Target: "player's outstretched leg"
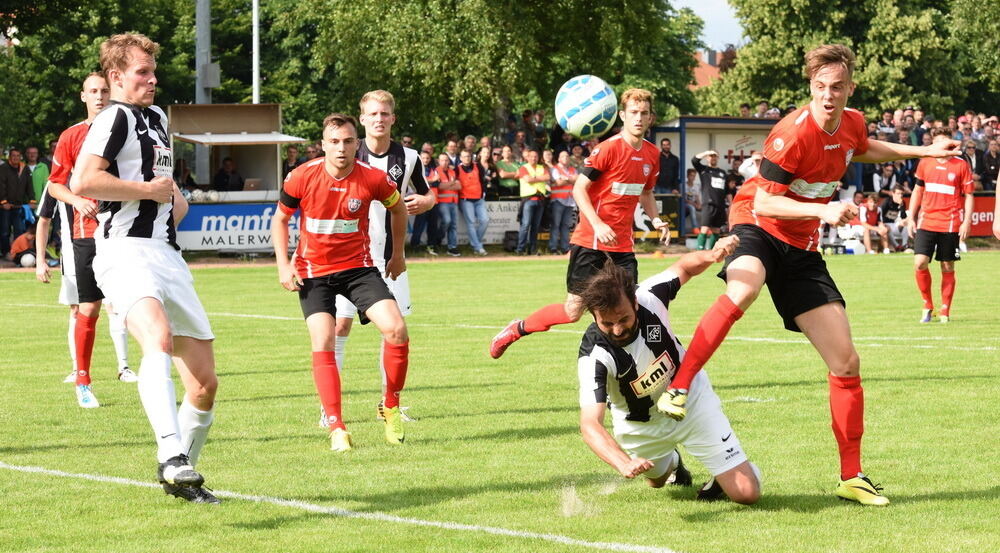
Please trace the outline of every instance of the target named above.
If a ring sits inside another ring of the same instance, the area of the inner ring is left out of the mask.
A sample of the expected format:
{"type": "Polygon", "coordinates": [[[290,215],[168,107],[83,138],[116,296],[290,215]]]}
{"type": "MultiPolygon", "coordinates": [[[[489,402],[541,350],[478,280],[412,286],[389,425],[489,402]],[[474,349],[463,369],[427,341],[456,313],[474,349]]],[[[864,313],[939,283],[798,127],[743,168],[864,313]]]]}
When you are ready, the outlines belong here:
{"type": "Polygon", "coordinates": [[[568,324],[579,320],[581,313],[579,307],[574,307],[580,302],[572,300],[576,296],[571,296],[565,303],[548,305],[536,311],[523,320],[513,320],[499,333],[492,340],[490,346],[490,354],[492,358],[497,359],[501,357],[508,347],[522,337],[535,332],[548,331],[553,325],[568,324]]]}

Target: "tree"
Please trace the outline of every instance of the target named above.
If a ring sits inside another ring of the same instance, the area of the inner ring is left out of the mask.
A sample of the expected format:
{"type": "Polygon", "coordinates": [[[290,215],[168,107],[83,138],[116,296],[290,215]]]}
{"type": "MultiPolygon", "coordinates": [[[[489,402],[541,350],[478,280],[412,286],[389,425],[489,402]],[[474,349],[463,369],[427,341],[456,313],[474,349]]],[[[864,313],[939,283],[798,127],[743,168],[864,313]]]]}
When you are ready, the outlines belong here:
{"type": "Polygon", "coordinates": [[[995,113],[1000,102],[1000,34],[997,29],[997,23],[1000,19],[1000,3],[993,1],[984,2],[977,0],[953,0],[951,16],[952,20],[950,27],[955,30],[953,39],[955,48],[961,55],[962,60],[979,81],[969,88],[968,107],[980,111],[995,113]]]}

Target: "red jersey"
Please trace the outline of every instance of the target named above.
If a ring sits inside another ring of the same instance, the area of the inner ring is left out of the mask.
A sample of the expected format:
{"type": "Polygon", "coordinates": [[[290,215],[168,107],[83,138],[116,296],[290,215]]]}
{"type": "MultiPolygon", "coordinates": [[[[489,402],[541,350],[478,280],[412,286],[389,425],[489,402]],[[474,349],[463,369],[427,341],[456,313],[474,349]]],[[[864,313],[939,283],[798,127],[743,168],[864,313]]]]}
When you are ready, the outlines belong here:
{"type": "MultiPolygon", "coordinates": [[[[69,187],[70,174],[75,164],[84,141],[90,129],[90,125],[83,121],[68,128],[60,134],[52,159],[52,171],[48,180],[69,187]]],[[[76,209],[70,209],[73,218],[71,226],[72,239],[93,238],[98,224],[97,219],[82,216],[76,209]]]]}
{"type": "Polygon", "coordinates": [[[609,246],[599,242],[594,235],[593,228],[586,217],[582,217],[572,235],[570,243],[594,250],[617,252],[632,252],[634,243],[633,232],[633,220],[640,193],[654,188],[659,172],[659,150],[651,143],[643,139],[639,150],[634,149],[618,134],[599,144],[585,161],[585,169],[581,172],[594,180],[588,189],[588,196],[599,218],[613,230],[617,237],[617,242],[609,246]]]}
{"type": "Polygon", "coordinates": [[[969,163],[957,157],[952,157],[943,163],[933,158],[923,158],[918,165],[915,174],[917,180],[916,185],[924,187],[918,220],[918,229],[937,232],[958,233],[964,211],[964,196],[975,191],[969,163]]]}
{"type": "Polygon", "coordinates": [[[394,183],[387,174],[355,159],[353,171],[344,178],[336,179],[327,173],[324,158],[318,158],[295,168],[286,177],[277,207],[287,214],[293,214],[297,210],[301,211],[299,226],[300,236],[295,258],[296,270],[301,278],[318,277],[350,269],[373,266],[369,245],[369,203],[379,200],[388,210],[401,199],[394,183]]]}
{"type": "Polygon", "coordinates": [[[830,133],[821,128],[812,116],[807,105],[792,112],[776,124],[766,139],[763,152],[764,157],[759,173],[745,183],[736,196],[731,207],[729,221],[731,228],[738,224],[754,224],[785,243],[804,250],[818,250],[821,221],[816,219],[790,220],[756,215],[754,208],[754,197],[758,187],[773,195],[783,195],[799,202],[827,204],[837,192],[853,156],[867,153],[869,142],[863,114],[853,109],[844,109],[838,129],[830,133]]]}

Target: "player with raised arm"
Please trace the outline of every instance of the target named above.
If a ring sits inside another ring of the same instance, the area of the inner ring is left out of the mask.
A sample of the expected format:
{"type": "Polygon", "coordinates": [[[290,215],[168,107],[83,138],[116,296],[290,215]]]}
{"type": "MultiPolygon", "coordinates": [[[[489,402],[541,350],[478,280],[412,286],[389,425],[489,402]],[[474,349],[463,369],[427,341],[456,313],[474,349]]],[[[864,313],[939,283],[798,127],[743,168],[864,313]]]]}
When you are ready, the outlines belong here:
{"type": "Polygon", "coordinates": [[[662,487],[676,470],[676,481],[690,483],[690,476],[681,462],[676,446],[681,444],[710,470],[713,478],[698,491],[698,499],[713,500],[727,496],[737,503],[752,504],[758,500],[761,488],[759,471],[747,458],[705,373],[700,373],[692,384],[690,405],[691,415],[682,421],[674,421],[654,408],[655,402],[664,391],[684,356],[684,348],[670,327],[669,306],[683,284],[733,252],[739,240],[732,236],[721,239],[713,250],[693,252],[683,256],[667,270],[645,280],[636,288],[632,275],[610,261],[584,284],[580,292],[581,301],[595,318],[583,337],[579,352],[578,369],[581,411],[580,424],[583,439],[595,454],[629,479],[643,474],[652,488],[662,487]],[[610,409],[614,436],[604,428],[604,413],[610,409]]]}
{"type": "MultiPolygon", "coordinates": [[[[91,124],[96,116],[108,102],[110,90],[104,77],[99,73],[92,73],[84,79],[80,96],[86,107],[87,118],[63,131],[58,140],[52,163],[53,167],[40,202],[36,250],[42,260],[47,246],[51,221],[58,208],[60,215],[62,274],[59,302],[70,307],[70,351],[74,369],[66,380],[75,383],[78,404],[85,408],[96,408],[100,404],[91,389],[90,370],[97,323],[104,295],[97,285],[93,270],[97,205],[93,200],[75,195],[68,188],[70,174],[91,124]]],[[[109,328],[118,358],[118,380],[125,382],[137,382],[137,375],[127,365],[128,339],[121,317],[110,315],[109,328]]],[[[47,264],[39,262],[36,266],[36,278],[43,283],[51,282],[47,264]]],[[[110,305],[105,304],[111,314],[110,305]]]]}
{"type": "MultiPolygon", "coordinates": [[[[408,210],[394,182],[383,172],[355,158],[358,149],[357,121],[349,115],[334,113],[324,119],[322,146],[325,156],[309,161],[290,172],[286,178],[272,223],[272,238],[277,260],[279,283],[289,291],[297,292],[311,340],[313,375],[329,427],[332,451],[352,450],[352,438],[344,423],[341,411],[341,387],[334,349],[335,338],[336,296],[342,294],[379,329],[384,339],[382,353],[386,377],[385,396],[398,399],[408,365],[409,341],[406,326],[395,299],[374,264],[369,246],[369,204],[378,200],[390,213],[392,255],[386,262],[385,274],[393,280],[405,271],[404,244],[408,210]],[[298,210],[300,214],[300,236],[293,265],[288,256],[289,220],[298,210]]],[[[398,416],[385,418],[385,437],[390,443],[399,444],[404,440],[402,420],[398,416]]]]}
{"type": "Polygon", "coordinates": [[[153,104],[157,82],[155,74],[159,45],[141,34],[118,34],[101,43],[100,62],[110,88],[111,103],[94,120],[82,146],[70,180],[73,194],[99,200],[94,271],[96,281],[143,350],[138,383],[139,396],[157,442],[158,478],[166,493],[196,503],[219,503],[218,499],[202,487],[205,478],[194,469],[212,423],[217,382],[212,344],[214,337],[206,313],[193,287],[193,278],[176,244],[176,224],[189,208],[173,179],[173,165],[164,111],[153,104]],[[178,410],[171,372],[172,361],[176,365],[185,389],[184,400],[178,410]]]}
{"type": "Polygon", "coordinates": [[[567,296],[564,302],[543,307],[524,319],[511,321],[490,343],[490,356],[498,359],[511,344],[527,334],[544,331],[558,324],[568,324],[579,320],[583,312],[579,294],[579,286],[602,267],[608,257],[638,280],[637,263],[633,250],[634,242],[632,227],[636,204],[640,205],[665,240],[669,236],[667,223],[660,220],[653,192],[659,170],[659,149],[643,138],[653,121],[651,92],[641,89],[629,89],[622,94],[620,116],[624,124],[621,132],[601,143],[592,151],[574,185],[573,193],[581,218],[571,237],[570,257],[567,273],[567,296]]]}
{"type": "MultiPolygon", "coordinates": [[[[425,178],[423,166],[416,151],[391,140],[391,129],[396,120],[394,97],[388,91],[376,90],[366,93],[360,100],[360,122],[365,130],[365,138],[359,143],[357,159],[386,173],[402,196],[407,215],[416,215],[430,210],[437,201],[425,178]]],[[[374,265],[382,275],[386,274],[386,260],[393,256],[393,247],[391,217],[381,202],[371,202],[369,213],[369,248],[374,265]]],[[[383,379],[383,398],[376,407],[378,417],[386,420],[387,427],[396,425],[388,419],[401,417],[398,394],[405,382],[405,374],[388,374],[385,359],[386,343],[383,339],[379,361],[383,379]],[[386,382],[398,382],[398,388],[393,396],[387,395],[386,382]]],[[[342,295],[336,295],[336,332],[335,353],[337,370],[343,370],[345,350],[354,318],[358,313],[357,307],[342,295]]],[[[384,276],[385,282],[395,299],[403,317],[410,315],[411,305],[408,272],[404,271],[394,279],[384,276]]],[[[367,324],[368,320],[362,313],[361,324],[367,324]]],[[[393,368],[405,370],[406,366],[397,364],[393,368]]]]}
{"type": "Polygon", "coordinates": [[[730,227],[741,242],[719,275],[727,281],[726,293],[719,297],[700,321],[676,377],[657,403],[659,409],[677,420],[685,418],[686,395],[693,378],[720,345],[731,328],[755,300],[765,283],[787,330],[803,332],[827,365],[832,426],[840,454],[841,474],[836,496],[869,505],[886,505],[890,502],[860,469],[864,405],[859,358],[852,341],[844,302],[819,252],[821,221],[836,226],[847,224],[859,213],[852,203],[830,203],[851,160],[872,163],[915,157],[943,157],[959,154],[952,142],[940,142],[924,148],[868,139],[863,113],[845,107],[855,87],[852,78],[856,56],[844,45],[822,45],[806,53],[805,60],[812,101],[781,119],[766,139],[759,174],[743,185],[731,208],[730,227]]]}
{"type": "MultiPolygon", "coordinates": [[[[974,204],[974,185],[970,164],[960,157],[921,159],[915,173],[916,183],[910,202],[910,217],[907,222],[908,231],[911,237],[915,236],[914,247],[914,267],[917,286],[923,301],[923,308],[920,323],[930,323],[933,315],[932,280],[929,265],[932,255],[940,262],[942,282],[941,294],[940,323],[948,323],[956,284],[955,271],[955,261],[960,259],[959,246],[969,235],[974,204]]],[[[931,129],[932,144],[950,141],[950,131],[945,128],[931,129]]]]}

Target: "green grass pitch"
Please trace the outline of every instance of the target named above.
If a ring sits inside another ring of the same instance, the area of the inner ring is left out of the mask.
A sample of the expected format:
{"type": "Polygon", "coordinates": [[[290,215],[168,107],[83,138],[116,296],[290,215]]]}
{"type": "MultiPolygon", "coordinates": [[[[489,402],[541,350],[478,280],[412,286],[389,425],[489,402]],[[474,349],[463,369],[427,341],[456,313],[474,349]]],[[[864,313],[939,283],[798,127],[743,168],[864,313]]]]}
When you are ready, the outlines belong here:
{"type": "MultiPolygon", "coordinates": [[[[650,489],[639,479],[627,482],[585,448],[577,428],[576,350],[585,321],[522,339],[497,362],[487,356],[488,341],[507,321],[564,298],[565,258],[414,263],[409,267],[413,298],[410,371],[403,402],[415,418],[402,448],[385,444],[373,413],[380,391],[376,330],[355,325],[343,373],[346,420],[358,448],[347,455],[329,452],[325,431],[317,427],[318,403],[311,377],[308,337],[295,296],[280,289],[273,266],[195,269],[196,286],[214,327],[220,384],[215,423],[199,467],[215,490],[299,502],[279,504],[229,497],[221,507],[190,505],[128,481],[154,482],[156,448],[133,385],[116,382],[113,351],[102,314],[95,354],[93,388],[103,407],[91,411],[77,408],[71,385],[61,383],[70,368],[66,351],[67,309],[56,305],[58,282],[42,286],[27,272],[0,273],[0,379],[0,552],[119,552],[190,551],[291,552],[560,552],[606,550],[687,552],[985,552],[1000,548],[1000,502],[998,341],[1000,252],[974,252],[960,262],[952,324],[917,324],[920,306],[909,255],[827,257],[833,275],[846,298],[866,391],[865,469],[894,503],[880,510],[841,502],[832,495],[838,476],[836,447],[831,431],[824,366],[804,337],[783,330],[766,293],[738,324],[707,368],[737,434],[764,477],[763,499],[756,506],[694,502],[694,489],[650,489]],[[118,483],[12,469],[29,467],[128,480],[118,483]]],[[[674,329],[686,344],[701,314],[724,288],[712,270],[686,284],[670,308],[674,329]]],[[[643,257],[639,269],[647,277],[675,260],[643,257]]],[[[704,468],[689,459],[697,484],[708,478],[704,468]]],[[[130,361],[137,370],[141,354],[133,341],[130,361]]],[[[939,296],[940,276],[933,267],[935,298],[939,296]]]]}

